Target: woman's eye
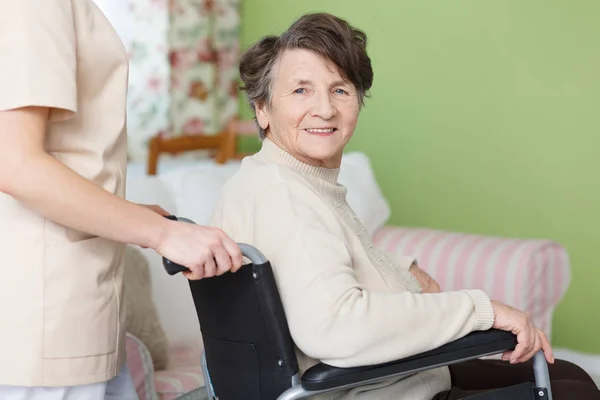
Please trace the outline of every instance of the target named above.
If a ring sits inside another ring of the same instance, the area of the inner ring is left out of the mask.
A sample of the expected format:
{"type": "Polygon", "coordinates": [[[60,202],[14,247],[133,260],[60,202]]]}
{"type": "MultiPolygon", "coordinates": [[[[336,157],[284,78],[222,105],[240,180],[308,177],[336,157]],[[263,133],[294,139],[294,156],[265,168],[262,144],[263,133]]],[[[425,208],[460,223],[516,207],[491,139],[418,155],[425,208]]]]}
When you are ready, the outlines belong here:
{"type": "Polygon", "coordinates": [[[301,88],[297,89],[293,92],[297,94],[301,94],[305,93],[305,89],[304,88],[301,88]]]}
{"type": "Polygon", "coordinates": [[[335,92],[337,94],[347,94],[347,92],[345,90],[341,89],[336,89],[335,92]]]}

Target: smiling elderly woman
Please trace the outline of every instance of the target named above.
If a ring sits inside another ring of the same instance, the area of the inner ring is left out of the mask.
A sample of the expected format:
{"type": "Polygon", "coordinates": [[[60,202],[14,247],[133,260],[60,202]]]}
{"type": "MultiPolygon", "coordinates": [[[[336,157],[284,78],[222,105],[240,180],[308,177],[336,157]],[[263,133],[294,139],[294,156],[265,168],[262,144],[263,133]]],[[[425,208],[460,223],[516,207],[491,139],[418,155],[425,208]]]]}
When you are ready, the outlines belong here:
{"type": "MultiPolygon", "coordinates": [[[[246,51],[241,60],[240,70],[249,101],[259,126],[262,148],[258,153],[243,160],[241,169],[225,186],[211,222],[235,239],[258,247],[272,263],[302,372],[319,361],[335,366],[347,367],[387,362],[432,349],[477,330],[494,328],[516,332],[519,344],[513,352],[503,356],[513,364],[501,361],[475,361],[419,373],[408,378],[352,389],[336,394],[336,398],[387,399],[455,399],[478,390],[491,389],[533,379],[533,369],[528,362],[539,349],[543,349],[549,362],[554,361],[547,339],[522,312],[493,301],[480,290],[441,292],[436,282],[418,267],[413,257],[393,259],[376,249],[346,201],[346,189],[337,182],[344,147],[353,135],[364,98],[372,83],[373,73],[366,49],[366,35],[340,19],[328,14],[309,14],[299,19],[283,35],[265,37],[246,51]]],[[[598,392],[589,376],[572,364],[558,362],[550,366],[552,379],[567,378],[571,381],[554,381],[555,399],[576,398],[599,399],[598,392]]]]}

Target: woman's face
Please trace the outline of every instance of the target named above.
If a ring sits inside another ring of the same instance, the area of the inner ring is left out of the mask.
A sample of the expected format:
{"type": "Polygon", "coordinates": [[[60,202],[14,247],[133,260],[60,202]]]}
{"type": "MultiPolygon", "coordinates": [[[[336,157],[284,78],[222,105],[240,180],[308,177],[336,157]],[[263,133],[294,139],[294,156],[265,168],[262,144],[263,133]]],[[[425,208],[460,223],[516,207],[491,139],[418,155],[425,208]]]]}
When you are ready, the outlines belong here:
{"type": "Polygon", "coordinates": [[[267,137],[286,151],[299,160],[312,165],[330,168],[340,167],[343,149],[352,136],[356,126],[360,110],[358,98],[354,85],[342,79],[335,64],[308,50],[295,49],[285,51],[273,71],[270,105],[261,105],[256,108],[257,119],[261,127],[267,131],[267,137]]]}

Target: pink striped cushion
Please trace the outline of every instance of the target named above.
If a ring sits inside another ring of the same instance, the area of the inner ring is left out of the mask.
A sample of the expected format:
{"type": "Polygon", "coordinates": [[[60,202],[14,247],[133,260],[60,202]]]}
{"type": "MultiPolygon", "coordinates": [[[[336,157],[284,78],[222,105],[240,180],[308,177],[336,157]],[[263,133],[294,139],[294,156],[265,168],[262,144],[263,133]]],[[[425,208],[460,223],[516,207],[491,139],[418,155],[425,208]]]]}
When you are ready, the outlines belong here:
{"type": "Polygon", "coordinates": [[[155,389],[153,377],[153,366],[151,357],[149,351],[141,341],[133,335],[127,333],[126,338],[126,346],[127,362],[139,399],[140,400],[153,400],[154,398],[155,389]]]}
{"type": "Polygon", "coordinates": [[[168,369],[155,371],[155,386],[160,400],[173,400],[182,395],[200,387],[204,387],[204,380],[201,365],[201,350],[190,347],[173,348],[170,354],[170,360],[168,369]]]}
{"type": "Polygon", "coordinates": [[[570,267],[568,255],[563,247],[556,243],[548,240],[528,240],[482,236],[447,232],[428,229],[406,228],[387,226],[378,232],[374,239],[375,244],[383,250],[394,254],[415,256],[421,268],[433,276],[445,291],[475,288],[484,290],[492,298],[528,312],[536,324],[550,337],[552,314],[556,305],[564,295],[570,283],[570,267]]]}

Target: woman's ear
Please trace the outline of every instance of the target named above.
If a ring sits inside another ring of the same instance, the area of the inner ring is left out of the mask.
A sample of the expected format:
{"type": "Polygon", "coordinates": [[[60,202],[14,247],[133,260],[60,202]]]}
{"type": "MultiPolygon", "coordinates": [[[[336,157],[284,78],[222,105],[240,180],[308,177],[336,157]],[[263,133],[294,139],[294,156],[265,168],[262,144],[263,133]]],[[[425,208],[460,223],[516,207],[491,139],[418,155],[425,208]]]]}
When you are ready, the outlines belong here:
{"type": "Polygon", "coordinates": [[[267,130],[269,124],[267,112],[265,104],[259,104],[261,105],[256,105],[255,110],[256,108],[256,117],[259,125],[263,130],[267,130]]]}

